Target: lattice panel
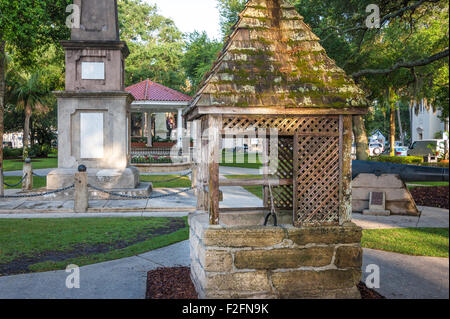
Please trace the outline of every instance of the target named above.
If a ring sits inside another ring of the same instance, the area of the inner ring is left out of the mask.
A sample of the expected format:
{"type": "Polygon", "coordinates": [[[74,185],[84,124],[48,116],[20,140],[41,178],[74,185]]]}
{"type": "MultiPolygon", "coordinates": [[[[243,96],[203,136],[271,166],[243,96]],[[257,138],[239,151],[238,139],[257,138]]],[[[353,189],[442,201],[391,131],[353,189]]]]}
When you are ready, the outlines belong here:
{"type": "MultiPolygon", "coordinates": [[[[276,176],[282,179],[287,179],[293,177],[293,137],[279,137],[278,142],[278,166],[276,176]]],[[[282,185],[284,186],[273,187],[273,191],[274,203],[275,207],[282,210],[293,209],[293,205],[292,201],[293,195],[293,185],[282,185]]]]}
{"type": "MultiPolygon", "coordinates": [[[[339,203],[340,169],[339,136],[315,136],[298,134],[294,138],[294,151],[297,155],[294,164],[294,221],[296,227],[332,224],[339,224],[339,203]]],[[[339,128],[339,122],[335,124],[339,128]]]]}
{"type": "Polygon", "coordinates": [[[230,129],[236,131],[241,131],[262,129],[277,128],[280,135],[308,134],[329,135],[339,135],[339,119],[336,115],[324,118],[314,117],[297,117],[293,118],[281,117],[275,117],[261,118],[263,117],[227,118],[223,118],[223,130],[230,129]]]}

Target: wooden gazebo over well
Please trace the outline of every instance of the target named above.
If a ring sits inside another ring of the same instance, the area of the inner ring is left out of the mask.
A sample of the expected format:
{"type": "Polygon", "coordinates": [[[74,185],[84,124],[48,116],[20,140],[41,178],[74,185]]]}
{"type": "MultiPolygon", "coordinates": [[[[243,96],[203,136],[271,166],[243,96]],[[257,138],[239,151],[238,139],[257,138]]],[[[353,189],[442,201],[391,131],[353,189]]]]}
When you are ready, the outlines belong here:
{"type": "Polygon", "coordinates": [[[352,115],[365,114],[367,105],[362,92],[348,76],[327,55],[318,38],[304,22],[293,6],[282,0],[249,0],[211,71],[207,75],[192,104],[184,111],[189,120],[196,120],[199,133],[203,138],[197,149],[198,171],[196,183],[199,203],[197,208],[209,212],[210,224],[218,224],[220,220],[219,201],[220,185],[251,185],[255,180],[220,181],[219,176],[220,139],[226,136],[246,135],[265,130],[265,156],[264,179],[257,182],[265,186],[264,201],[266,208],[270,207],[272,201],[279,211],[292,211],[294,226],[342,225],[351,219],[351,171],[352,115]],[[270,128],[278,131],[278,141],[269,138],[270,128]]]}

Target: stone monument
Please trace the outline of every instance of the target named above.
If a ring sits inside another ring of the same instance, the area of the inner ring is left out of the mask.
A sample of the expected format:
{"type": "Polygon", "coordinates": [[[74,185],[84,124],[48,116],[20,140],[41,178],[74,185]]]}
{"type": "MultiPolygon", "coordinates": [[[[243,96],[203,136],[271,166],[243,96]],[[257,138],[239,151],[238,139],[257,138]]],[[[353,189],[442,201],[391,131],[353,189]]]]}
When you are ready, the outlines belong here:
{"type": "Polygon", "coordinates": [[[127,44],[119,39],[117,0],[74,0],[74,4],[80,7],[80,28],[72,29],[70,41],[60,41],[66,52],[66,83],[64,92],[55,92],[58,102],[58,168],[50,173],[47,178],[47,188],[51,190],[72,185],[78,165],[84,165],[88,168],[89,184],[94,186],[118,191],[122,190],[129,193],[139,187],[139,195],[148,194],[151,189],[151,184],[140,184],[138,170],[130,165],[130,105],[133,99],[131,94],[125,91],[124,80],[125,60],[129,54],[127,44]]]}

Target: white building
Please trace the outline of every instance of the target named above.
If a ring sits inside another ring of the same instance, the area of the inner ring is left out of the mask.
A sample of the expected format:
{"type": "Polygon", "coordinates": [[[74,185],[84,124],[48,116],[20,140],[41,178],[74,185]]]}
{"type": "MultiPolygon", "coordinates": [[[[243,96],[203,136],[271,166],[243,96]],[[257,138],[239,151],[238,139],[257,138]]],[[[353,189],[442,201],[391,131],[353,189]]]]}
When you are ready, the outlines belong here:
{"type": "Polygon", "coordinates": [[[436,139],[444,139],[445,137],[444,132],[449,130],[448,127],[448,119],[446,128],[444,121],[439,118],[442,113],[438,110],[434,111],[432,107],[426,107],[423,99],[418,106],[418,113],[415,112],[415,107],[411,108],[411,138],[412,142],[423,140],[436,139]],[[439,132],[439,136],[435,136],[438,134],[439,132]]]}
{"type": "Polygon", "coordinates": [[[23,146],[23,132],[15,132],[13,133],[5,133],[3,136],[3,141],[7,143],[11,143],[12,147],[15,148],[22,148],[23,146]]]}
{"type": "Polygon", "coordinates": [[[382,144],[384,146],[386,142],[386,137],[382,134],[380,130],[376,129],[378,130],[372,131],[368,138],[369,139],[369,143],[374,143],[378,142],[382,144]]]}

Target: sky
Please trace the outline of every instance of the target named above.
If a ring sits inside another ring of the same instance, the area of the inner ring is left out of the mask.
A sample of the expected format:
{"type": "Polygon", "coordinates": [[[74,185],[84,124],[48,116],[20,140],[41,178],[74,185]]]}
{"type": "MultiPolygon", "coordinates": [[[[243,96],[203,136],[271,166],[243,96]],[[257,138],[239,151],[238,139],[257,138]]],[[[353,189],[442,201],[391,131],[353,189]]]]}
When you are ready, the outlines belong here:
{"type": "Polygon", "coordinates": [[[221,39],[219,22],[220,18],[217,6],[217,0],[145,0],[146,2],[157,5],[160,13],[164,16],[172,19],[176,25],[182,32],[205,31],[207,32],[210,38],[221,39]]]}

